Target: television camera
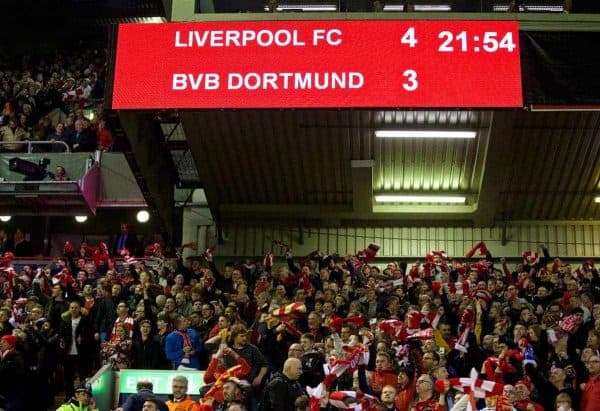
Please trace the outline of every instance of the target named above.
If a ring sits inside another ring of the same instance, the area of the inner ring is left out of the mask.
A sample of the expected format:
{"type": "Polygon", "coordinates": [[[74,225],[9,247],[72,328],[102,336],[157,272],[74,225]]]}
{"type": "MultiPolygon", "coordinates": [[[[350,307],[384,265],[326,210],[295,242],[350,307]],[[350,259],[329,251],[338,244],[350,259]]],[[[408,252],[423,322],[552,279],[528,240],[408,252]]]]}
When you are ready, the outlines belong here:
{"type": "Polygon", "coordinates": [[[25,175],[24,181],[42,181],[48,177],[54,179],[54,174],[46,170],[51,161],[47,158],[41,158],[37,164],[33,162],[16,157],[9,160],[9,170],[25,175]]]}

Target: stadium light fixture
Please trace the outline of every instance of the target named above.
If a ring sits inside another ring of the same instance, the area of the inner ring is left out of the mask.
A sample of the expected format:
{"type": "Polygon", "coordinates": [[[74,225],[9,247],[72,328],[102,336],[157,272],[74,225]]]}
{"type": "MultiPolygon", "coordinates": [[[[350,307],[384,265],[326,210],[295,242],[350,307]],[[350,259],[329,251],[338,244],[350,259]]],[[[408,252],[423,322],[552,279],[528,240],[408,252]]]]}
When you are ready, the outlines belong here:
{"type": "Polygon", "coordinates": [[[439,130],[389,130],[382,129],[378,130],[375,130],[375,137],[380,138],[431,138],[454,139],[473,139],[477,136],[475,131],[461,131],[439,130]]]}
{"type": "Polygon", "coordinates": [[[374,200],[378,203],[427,203],[448,204],[446,203],[463,204],[466,202],[466,197],[457,195],[453,196],[442,195],[438,196],[434,195],[376,195],[374,200]]]}
{"type": "Polygon", "coordinates": [[[138,212],[136,216],[138,222],[143,223],[149,222],[150,216],[149,212],[145,210],[142,210],[138,212]]]}

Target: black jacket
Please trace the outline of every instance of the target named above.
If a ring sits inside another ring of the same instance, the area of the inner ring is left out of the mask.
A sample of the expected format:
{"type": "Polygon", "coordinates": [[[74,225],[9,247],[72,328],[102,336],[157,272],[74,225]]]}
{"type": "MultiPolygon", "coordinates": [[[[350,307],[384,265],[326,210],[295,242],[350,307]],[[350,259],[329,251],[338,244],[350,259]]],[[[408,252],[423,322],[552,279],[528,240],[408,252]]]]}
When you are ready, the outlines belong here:
{"type": "MultiPolygon", "coordinates": [[[[75,335],[77,339],[76,346],[80,361],[91,360],[93,356],[94,347],[96,347],[94,339],[94,332],[90,321],[87,316],[81,316],[81,319],[76,328],[75,335]]],[[[68,314],[62,322],[59,333],[61,340],[64,345],[65,354],[69,355],[72,342],[73,342],[71,316],[68,314]]]]}
{"type": "Polygon", "coordinates": [[[0,395],[1,395],[8,399],[19,398],[23,395],[23,379],[25,375],[25,366],[21,354],[17,351],[11,350],[13,351],[8,352],[0,362],[0,395]]]}
{"type": "Polygon", "coordinates": [[[146,341],[142,341],[141,336],[136,336],[133,341],[132,350],[132,364],[134,369],[161,369],[165,363],[165,354],[159,342],[151,336],[146,341]]]}
{"type": "Polygon", "coordinates": [[[302,365],[303,373],[299,380],[302,386],[316,387],[325,377],[323,367],[325,361],[325,357],[320,351],[313,350],[304,354],[302,358],[302,365]]]}
{"type": "Polygon", "coordinates": [[[279,372],[274,374],[268,384],[265,388],[261,404],[260,411],[295,411],[295,400],[300,396],[304,394],[304,390],[298,381],[292,381],[282,373],[279,372]]]}

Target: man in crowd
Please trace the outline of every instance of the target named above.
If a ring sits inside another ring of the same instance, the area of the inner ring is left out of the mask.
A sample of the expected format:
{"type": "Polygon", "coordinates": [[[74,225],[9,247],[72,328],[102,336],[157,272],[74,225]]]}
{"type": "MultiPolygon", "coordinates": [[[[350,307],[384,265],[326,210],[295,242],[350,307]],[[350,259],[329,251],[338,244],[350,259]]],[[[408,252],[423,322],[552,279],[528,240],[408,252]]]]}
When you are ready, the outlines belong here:
{"type": "Polygon", "coordinates": [[[64,378],[66,399],[70,398],[74,392],[74,384],[76,373],[81,381],[91,376],[92,371],[91,367],[93,359],[92,355],[94,346],[93,331],[92,325],[87,316],[83,316],[81,310],[81,302],[74,300],[69,305],[69,311],[64,317],[59,333],[61,340],[60,347],[65,350],[64,365],[64,378]]]}
{"type": "Polygon", "coordinates": [[[304,390],[297,381],[302,373],[302,365],[300,360],[296,358],[289,358],[284,362],[283,372],[275,374],[269,382],[264,391],[263,396],[262,410],[267,411],[295,411],[294,406],[296,398],[303,394],[304,390]]]}
{"type": "Polygon", "coordinates": [[[166,403],[170,411],[190,411],[195,403],[195,401],[187,394],[188,388],[188,379],[184,376],[178,376],[174,377],[172,381],[172,392],[171,399],[168,401],[166,403]]]}
{"type": "Polygon", "coordinates": [[[121,408],[116,411],[139,411],[145,408],[147,402],[151,402],[150,408],[154,406],[153,411],[169,411],[168,406],[153,393],[153,384],[149,381],[142,380],[137,382],[136,387],[136,393],[129,396],[124,403],[121,408]]]}

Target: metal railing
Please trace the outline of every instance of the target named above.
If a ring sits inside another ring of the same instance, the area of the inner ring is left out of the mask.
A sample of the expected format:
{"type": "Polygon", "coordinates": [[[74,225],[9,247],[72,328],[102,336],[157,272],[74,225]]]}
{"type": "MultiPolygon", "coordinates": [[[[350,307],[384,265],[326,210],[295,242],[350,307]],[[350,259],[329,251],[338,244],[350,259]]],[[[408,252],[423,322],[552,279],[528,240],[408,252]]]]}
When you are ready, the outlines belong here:
{"type": "MultiPolygon", "coordinates": [[[[16,144],[24,145],[25,144],[27,145],[27,149],[26,153],[33,153],[32,149],[34,145],[35,146],[46,146],[51,148],[55,145],[61,145],[65,147],[64,153],[69,153],[71,152],[68,144],[62,141],[57,141],[53,142],[47,141],[22,141],[6,142],[0,141],[0,149],[8,145],[8,146],[16,144]]],[[[14,152],[7,150],[1,150],[4,152],[14,152]]]]}

